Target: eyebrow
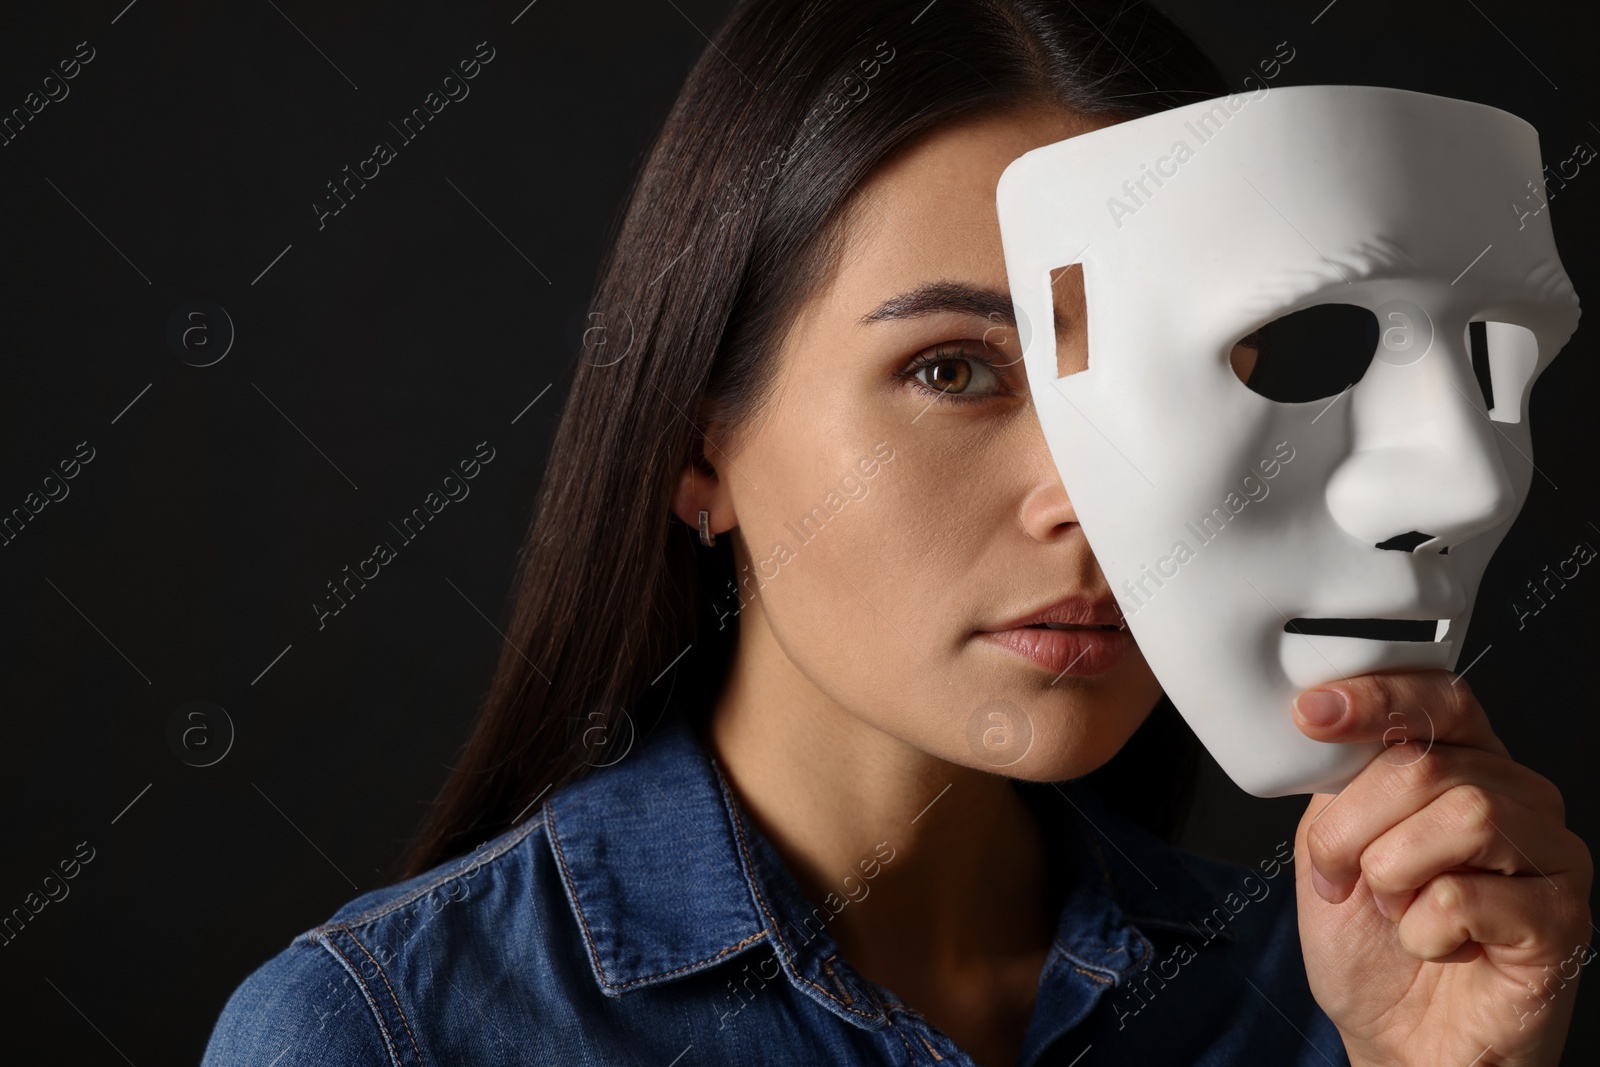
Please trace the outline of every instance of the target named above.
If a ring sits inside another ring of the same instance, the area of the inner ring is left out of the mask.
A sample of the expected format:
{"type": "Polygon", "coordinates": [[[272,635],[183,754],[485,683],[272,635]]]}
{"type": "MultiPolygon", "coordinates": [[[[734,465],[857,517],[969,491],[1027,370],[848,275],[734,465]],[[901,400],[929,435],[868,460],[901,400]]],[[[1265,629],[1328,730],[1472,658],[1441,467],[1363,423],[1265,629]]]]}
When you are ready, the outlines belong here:
{"type": "Polygon", "coordinates": [[[1013,304],[1009,293],[965,283],[939,281],[928,283],[888,299],[858,321],[864,324],[892,320],[913,318],[942,313],[957,313],[977,316],[1015,326],[1013,304]]]}

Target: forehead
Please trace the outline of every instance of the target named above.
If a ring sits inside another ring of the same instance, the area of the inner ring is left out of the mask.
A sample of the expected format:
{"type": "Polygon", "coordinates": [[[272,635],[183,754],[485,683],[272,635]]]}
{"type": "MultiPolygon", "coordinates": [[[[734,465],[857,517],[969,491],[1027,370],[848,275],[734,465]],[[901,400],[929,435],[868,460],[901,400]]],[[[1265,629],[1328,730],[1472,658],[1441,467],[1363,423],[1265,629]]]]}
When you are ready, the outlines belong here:
{"type": "Polygon", "coordinates": [[[996,186],[1004,169],[1025,153],[1109,125],[1108,120],[1087,118],[1066,110],[1041,108],[1000,112],[944,125],[904,147],[879,165],[855,191],[843,222],[844,247],[834,279],[833,297],[872,307],[920,282],[944,279],[979,284],[1006,291],[1006,272],[995,200],[996,186]]]}

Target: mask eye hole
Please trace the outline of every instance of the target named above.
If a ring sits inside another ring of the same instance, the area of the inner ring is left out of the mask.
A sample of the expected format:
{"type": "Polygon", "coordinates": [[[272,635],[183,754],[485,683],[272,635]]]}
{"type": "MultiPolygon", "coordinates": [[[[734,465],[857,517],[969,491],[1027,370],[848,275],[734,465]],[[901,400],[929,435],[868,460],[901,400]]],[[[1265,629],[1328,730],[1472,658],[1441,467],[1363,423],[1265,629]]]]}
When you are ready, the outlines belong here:
{"type": "Polygon", "coordinates": [[[1349,304],[1329,303],[1304,308],[1273,320],[1236,343],[1257,350],[1257,357],[1245,384],[1257,394],[1281,403],[1306,403],[1332,397],[1361,379],[1371,362],[1379,342],[1379,325],[1376,315],[1367,308],[1349,304]]]}
{"type": "Polygon", "coordinates": [[[1521,420],[1524,397],[1538,360],[1537,338],[1529,329],[1511,323],[1479,320],[1467,323],[1467,340],[1473,371],[1483,395],[1490,420],[1515,424],[1521,420]]]}

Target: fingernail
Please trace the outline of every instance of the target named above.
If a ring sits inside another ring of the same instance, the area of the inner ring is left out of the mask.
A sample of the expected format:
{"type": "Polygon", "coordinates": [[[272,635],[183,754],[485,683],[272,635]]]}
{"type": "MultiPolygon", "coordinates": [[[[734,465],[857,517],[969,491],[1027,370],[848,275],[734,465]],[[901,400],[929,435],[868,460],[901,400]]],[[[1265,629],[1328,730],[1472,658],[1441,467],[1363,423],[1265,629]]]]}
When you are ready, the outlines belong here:
{"type": "Polygon", "coordinates": [[[1338,690],[1316,689],[1301,694],[1295,701],[1295,707],[1301,719],[1311,726],[1326,727],[1331,726],[1342,718],[1346,709],[1345,698],[1338,690]]]}
{"type": "Polygon", "coordinates": [[[1394,903],[1383,894],[1374,893],[1373,897],[1375,905],[1383,916],[1391,922],[1398,922],[1400,914],[1394,903]]]}
{"type": "Polygon", "coordinates": [[[1310,867],[1310,877],[1315,891],[1326,901],[1333,903],[1334,887],[1320,872],[1313,863],[1310,867]]]}

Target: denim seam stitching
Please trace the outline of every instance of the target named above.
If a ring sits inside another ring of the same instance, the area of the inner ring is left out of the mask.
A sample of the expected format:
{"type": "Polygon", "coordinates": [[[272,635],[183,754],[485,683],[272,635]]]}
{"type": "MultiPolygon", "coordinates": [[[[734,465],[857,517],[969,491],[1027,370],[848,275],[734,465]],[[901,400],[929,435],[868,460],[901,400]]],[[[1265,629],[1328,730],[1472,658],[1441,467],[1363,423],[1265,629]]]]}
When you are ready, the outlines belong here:
{"type": "Polygon", "coordinates": [[[882,1006],[887,1016],[891,1011],[896,1012],[926,1024],[926,1018],[921,1012],[904,1002],[894,998],[893,994],[884,989],[885,996],[882,1000],[882,1006]]]}
{"type": "MultiPolygon", "coordinates": [[[[347,929],[367,925],[395,911],[412,903],[445,884],[462,876],[474,863],[465,863],[416,888],[403,896],[372,911],[364,912],[338,923],[329,923],[324,926],[342,926],[347,929]]],[[[530,833],[543,823],[540,818],[536,817],[524,824],[521,830],[477,861],[479,866],[498,859],[515,847],[530,833]]]]}
{"type": "Polygon", "coordinates": [[[895,1033],[900,1039],[905,1048],[908,1058],[907,1062],[914,1067],[916,1060],[916,1056],[913,1049],[905,1035],[897,1024],[891,1024],[895,1033]]]}
{"type": "Polygon", "coordinates": [[[1150,957],[1153,947],[1141,930],[1137,931],[1136,921],[1125,912],[1104,854],[1095,835],[1084,828],[1086,823],[1090,829],[1095,829],[1085,816],[1075,811],[1081,835],[1090,845],[1101,874],[1113,902],[1125,920],[1134,925],[1140,940],[1140,956],[1123,968],[1107,968],[1084,959],[1073,953],[1065,943],[1058,939],[1056,943],[1065,955],[1075,963],[1112,976],[1119,977],[1132,972],[1150,957]]]}
{"type": "Polygon", "coordinates": [[[403,1067],[392,1035],[383,1018],[382,1013],[370,988],[343,950],[325,935],[319,935],[313,940],[340,960],[344,968],[358,984],[383,1037],[385,1046],[395,1067],[403,1067]]]}
{"type": "Polygon", "coordinates": [[[1113,984],[1113,979],[1107,977],[1101,974],[1097,974],[1081,966],[1074,965],[1074,970],[1096,982],[1105,985],[1113,984]]]}
{"type": "MultiPolygon", "coordinates": [[[[852,1007],[804,974],[795,965],[792,952],[753,877],[754,863],[749,853],[739,813],[734,809],[730,813],[747,874],[747,883],[758,905],[765,916],[775,944],[780,948],[794,975],[850,1013],[868,1021],[882,1017],[883,1012],[867,1013],[852,1007]]],[[[720,770],[713,761],[712,765],[723,793],[725,808],[730,799],[720,770]]]]}
{"type": "Polygon", "coordinates": [[[844,1003],[849,1004],[853,1004],[855,998],[844,987],[831,965],[831,961],[837,956],[836,955],[822,961],[822,966],[828,975],[829,979],[835,983],[841,990],[844,994],[845,998],[844,1003]]]}
{"type": "Polygon", "coordinates": [[[681,973],[717,960],[766,936],[768,930],[764,929],[705,958],[666,971],[638,977],[622,983],[616,983],[607,978],[601,963],[600,955],[581,904],[555,825],[555,820],[547,802],[546,820],[549,837],[554,847],[580,923],[598,979],[606,988],[620,991],[639,984],[681,973]]]}
{"type": "Polygon", "coordinates": [[[1140,955],[1123,968],[1114,968],[1095,963],[1076,954],[1059,938],[1055,939],[1055,944],[1066,959],[1071,961],[1078,970],[1088,969],[1103,975],[1110,975],[1113,982],[1117,978],[1133,972],[1149,959],[1153,947],[1140,932],[1140,955]]]}
{"type": "Polygon", "coordinates": [[[1093,977],[1097,974],[1115,984],[1115,978],[1127,973],[1133,969],[1133,965],[1123,972],[1095,964],[1072,952],[1061,940],[1057,939],[1055,943],[1060,950],[1064,961],[1070,963],[1075,970],[1093,977]]]}
{"type": "Polygon", "coordinates": [[[383,981],[408,1036],[417,1059],[418,1067],[422,1067],[423,1061],[416,1039],[397,994],[389,980],[386,971],[356,935],[346,926],[345,931],[356,945],[373,964],[383,981]]]}

